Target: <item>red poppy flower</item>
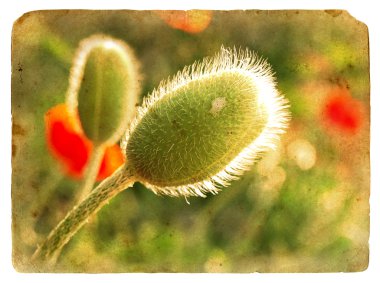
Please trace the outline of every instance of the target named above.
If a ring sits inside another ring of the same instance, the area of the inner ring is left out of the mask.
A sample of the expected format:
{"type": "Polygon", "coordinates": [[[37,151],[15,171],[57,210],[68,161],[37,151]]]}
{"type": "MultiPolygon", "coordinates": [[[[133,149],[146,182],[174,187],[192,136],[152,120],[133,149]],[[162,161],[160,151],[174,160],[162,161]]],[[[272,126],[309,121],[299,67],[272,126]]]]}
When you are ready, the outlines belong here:
{"type": "Polygon", "coordinates": [[[105,152],[99,171],[97,178],[97,180],[101,180],[104,179],[109,176],[119,167],[125,162],[125,159],[123,155],[119,146],[119,145],[116,144],[114,145],[106,148],[105,152]]]}
{"type": "MultiPolygon", "coordinates": [[[[48,148],[56,158],[60,161],[68,175],[74,178],[81,178],[93,148],[92,142],[85,136],[81,127],[78,114],[72,115],[69,111],[66,104],[60,104],[48,110],[45,116],[46,136],[48,148]]],[[[97,178],[98,181],[107,177],[113,173],[124,161],[124,157],[119,146],[117,144],[106,148],[97,178]]]]}
{"type": "Polygon", "coordinates": [[[353,98],[350,94],[349,90],[342,88],[337,87],[330,92],[326,102],[324,106],[323,113],[323,117],[326,122],[336,128],[342,131],[347,133],[354,134],[359,130],[362,125],[363,121],[363,105],[360,101],[353,98]]]}
{"type": "Polygon", "coordinates": [[[204,31],[209,25],[211,21],[212,17],[212,11],[206,10],[191,10],[187,11],[157,11],[158,15],[171,27],[177,29],[182,30],[189,33],[198,33],[204,31]]]}

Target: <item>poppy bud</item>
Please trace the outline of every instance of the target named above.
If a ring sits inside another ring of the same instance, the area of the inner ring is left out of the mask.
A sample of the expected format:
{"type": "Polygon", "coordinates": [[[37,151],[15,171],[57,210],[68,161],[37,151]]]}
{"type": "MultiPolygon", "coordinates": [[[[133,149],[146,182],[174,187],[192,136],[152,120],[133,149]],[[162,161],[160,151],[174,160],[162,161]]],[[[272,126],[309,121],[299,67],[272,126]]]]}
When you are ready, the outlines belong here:
{"type": "Polygon", "coordinates": [[[118,141],[128,126],[129,121],[131,121],[135,114],[134,109],[138,99],[139,87],[138,64],[129,47],[122,41],[103,35],[95,35],[86,39],[81,42],[75,57],[73,66],[69,82],[69,88],[67,100],[71,110],[78,108],[80,121],[85,134],[94,144],[101,144],[105,143],[112,144],[118,141]]]}
{"type": "Polygon", "coordinates": [[[289,118],[287,101],[278,93],[269,63],[257,58],[255,54],[249,51],[244,52],[222,48],[221,52],[213,58],[202,61],[186,68],[169,81],[162,83],[144,102],[124,143],[129,169],[136,178],[156,193],[172,195],[193,195],[204,196],[205,192],[217,193],[217,185],[227,186],[230,181],[250,168],[261,152],[274,147],[279,134],[283,133],[289,118]]]}

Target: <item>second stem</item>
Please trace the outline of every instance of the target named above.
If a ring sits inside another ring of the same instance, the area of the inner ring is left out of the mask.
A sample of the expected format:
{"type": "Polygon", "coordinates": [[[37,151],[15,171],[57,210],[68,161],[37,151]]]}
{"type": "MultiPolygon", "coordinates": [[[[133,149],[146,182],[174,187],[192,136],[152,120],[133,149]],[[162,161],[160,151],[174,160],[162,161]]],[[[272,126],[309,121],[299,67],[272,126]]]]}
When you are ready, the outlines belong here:
{"type": "Polygon", "coordinates": [[[135,181],[133,175],[125,165],[117,169],[113,174],[98,185],[78,206],[74,207],[49,235],[45,241],[35,252],[33,256],[33,260],[41,261],[52,260],[57,258],[62,248],[87,221],[90,217],[94,215],[116,195],[127,188],[132,186],[135,181]]]}

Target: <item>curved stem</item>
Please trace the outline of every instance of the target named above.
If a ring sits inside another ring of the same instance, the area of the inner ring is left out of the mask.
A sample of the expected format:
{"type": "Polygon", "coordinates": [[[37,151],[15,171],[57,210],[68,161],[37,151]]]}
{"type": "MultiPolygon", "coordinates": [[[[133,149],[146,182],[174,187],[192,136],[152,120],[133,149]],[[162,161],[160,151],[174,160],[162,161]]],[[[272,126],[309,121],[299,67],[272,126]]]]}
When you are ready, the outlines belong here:
{"type": "Polygon", "coordinates": [[[40,40],[41,47],[51,55],[65,70],[69,70],[71,63],[72,65],[72,60],[74,51],[72,47],[62,38],[54,33],[48,28],[44,26],[39,26],[41,32],[44,36],[40,40]]]}
{"type": "Polygon", "coordinates": [[[49,235],[43,244],[39,246],[33,255],[31,260],[48,260],[53,261],[58,257],[60,252],[63,247],[87,221],[90,217],[94,215],[116,195],[129,187],[131,187],[135,181],[133,175],[125,165],[117,169],[113,174],[98,185],[78,206],[74,207],[49,235]]]}
{"type": "Polygon", "coordinates": [[[77,197],[77,201],[80,201],[84,199],[91,191],[96,181],[96,180],[105,150],[105,146],[101,145],[94,145],[90,158],[85,170],[84,175],[84,181],[80,190],[79,196],[77,197]]]}

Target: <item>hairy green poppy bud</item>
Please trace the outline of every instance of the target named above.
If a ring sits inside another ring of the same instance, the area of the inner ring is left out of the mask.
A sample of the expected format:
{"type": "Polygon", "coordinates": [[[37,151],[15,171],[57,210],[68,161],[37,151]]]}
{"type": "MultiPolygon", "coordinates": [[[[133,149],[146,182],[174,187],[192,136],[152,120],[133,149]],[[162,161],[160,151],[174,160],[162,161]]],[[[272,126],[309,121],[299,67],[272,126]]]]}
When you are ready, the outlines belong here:
{"type": "Polygon", "coordinates": [[[275,141],[287,126],[289,116],[287,102],[278,92],[269,64],[258,58],[250,51],[239,51],[222,48],[221,53],[214,57],[187,67],[168,82],[163,82],[144,102],[123,144],[129,168],[137,180],[142,182],[156,193],[172,195],[193,195],[204,196],[205,192],[217,193],[218,185],[227,186],[229,182],[248,169],[260,153],[275,146],[275,141]]]}
{"type": "Polygon", "coordinates": [[[137,101],[139,90],[138,64],[130,48],[123,41],[114,39],[108,36],[102,35],[94,35],[82,41],[75,56],[70,78],[68,95],[67,100],[72,110],[78,107],[79,117],[86,136],[96,144],[108,143],[111,144],[118,141],[128,126],[128,122],[132,120],[135,114],[134,107],[137,101]]]}

